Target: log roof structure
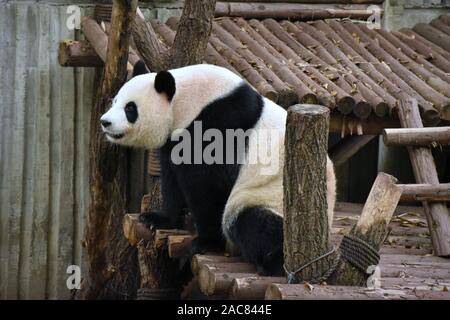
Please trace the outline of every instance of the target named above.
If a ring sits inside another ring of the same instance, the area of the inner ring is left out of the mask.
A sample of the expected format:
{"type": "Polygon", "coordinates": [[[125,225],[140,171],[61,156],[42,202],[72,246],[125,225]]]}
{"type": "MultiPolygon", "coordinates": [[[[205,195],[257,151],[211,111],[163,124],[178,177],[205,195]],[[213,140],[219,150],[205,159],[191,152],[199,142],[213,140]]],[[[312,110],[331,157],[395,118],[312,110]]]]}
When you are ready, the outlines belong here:
{"type": "MultiPolygon", "coordinates": [[[[286,107],[298,102],[322,104],[344,115],[352,114],[362,120],[374,115],[378,118],[393,117],[399,99],[412,97],[418,100],[424,122],[429,125],[435,125],[442,119],[450,120],[450,24],[450,17],[443,15],[428,24],[418,24],[412,29],[404,29],[390,32],[383,29],[371,29],[366,24],[349,20],[317,20],[309,22],[267,19],[259,20],[227,17],[217,18],[214,23],[205,59],[206,62],[223,66],[242,76],[254,86],[260,93],[286,107]]],[[[171,44],[175,34],[177,18],[170,18],[166,24],[156,21],[150,22],[163,42],[171,44]]]]}

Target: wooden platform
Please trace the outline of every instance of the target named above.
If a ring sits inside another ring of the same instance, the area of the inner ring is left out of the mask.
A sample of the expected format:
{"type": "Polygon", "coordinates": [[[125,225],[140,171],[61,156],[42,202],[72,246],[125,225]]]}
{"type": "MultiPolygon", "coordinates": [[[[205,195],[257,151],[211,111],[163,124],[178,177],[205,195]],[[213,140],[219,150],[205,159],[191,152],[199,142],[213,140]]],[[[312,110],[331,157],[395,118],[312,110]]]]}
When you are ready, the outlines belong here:
{"type": "MultiPolygon", "coordinates": [[[[430,237],[422,207],[412,207],[398,206],[390,225],[391,231],[380,252],[381,260],[379,265],[381,286],[375,290],[370,290],[366,288],[300,284],[296,285],[286,285],[285,278],[257,276],[255,266],[241,261],[239,257],[227,257],[223,255],[196,255],[192,261],[192,268],[196,278],[185,288],[183,296],[189,298],[194,296],[199,297],[195,292],[201,291],[205,298],[258,299],[270,298],[277,299],[450,299],[450,259],[433,256],[430,237]]],[[[333,242],[338,244],[343,236],[357,220],[363,206],[362,204],[338,203],[336,207],[332,235],[333,242]]]]}

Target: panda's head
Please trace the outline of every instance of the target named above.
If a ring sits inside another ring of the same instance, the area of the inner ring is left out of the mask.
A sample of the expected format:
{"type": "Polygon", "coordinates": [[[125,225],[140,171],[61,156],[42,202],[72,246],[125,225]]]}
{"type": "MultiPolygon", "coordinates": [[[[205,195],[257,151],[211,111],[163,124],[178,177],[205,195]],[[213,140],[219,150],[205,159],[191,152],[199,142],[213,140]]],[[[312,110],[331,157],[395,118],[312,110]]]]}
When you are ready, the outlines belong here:
{"type": "Polygon", "coordinates": [[[103,131],[110,142],[128,146],[142,147],[152,149],[161,147],[166,141],[170,134],[173,119],[171,107],[171,103],[172,99],[175,94],[175,80],[171,73],[167,71],[163,71],[156,73],[149,73],[142,61],[136,63],[133,72],[133,77],[121,88],[116,96],[113,100],[111,108],[103,115],[100,120],[103,131]]]}

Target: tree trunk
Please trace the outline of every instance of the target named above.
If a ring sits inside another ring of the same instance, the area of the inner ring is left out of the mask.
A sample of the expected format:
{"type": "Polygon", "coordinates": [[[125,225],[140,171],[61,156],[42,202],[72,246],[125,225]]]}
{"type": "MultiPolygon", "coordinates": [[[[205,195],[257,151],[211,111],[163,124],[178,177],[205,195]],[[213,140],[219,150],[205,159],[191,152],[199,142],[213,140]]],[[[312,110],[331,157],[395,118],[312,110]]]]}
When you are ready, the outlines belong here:
{"type": "Polygon", "coordinates": [[[316,281],[320,278],[330,269],[336,257],[336,253],[333,253],[297,272],[300,267],[309,263],[318,257],[330,251],[332,247],[329,238],[329,232],[327,208],[327,183],[326,176],[329,114],[329,109],[318,105],[296,105],[288,109],[286,128],[284,178],[283,182],[284,192],[284,254],[286,270],[292,274],[288,276],[288,283],[295,283],[301,281],[316,281]]]}
{"type": "Polygon", "coordinates": [[[127,70],[130,27],[135,15],[138,0],[128,1],[115,0],[113,6],[113,16],[103,77],[96,96],[95,105],[91,115],[91,131],[90,152],[91,160],[90,179],[91,199],[86,226],[86,240],[88,256],[88,278],[82,294],[85,299],[129,299],[135,297],[138,277],[136,249],[129,246],[122,233],[122,218],[126,211],[126,201],[127,155],[126,149],[111,144],[106,142],[99,126],[99,119],[109,106],[110,101],[115,95],[127,77],[127,70]]]}
{"type": "Polygon", "coordinates": [[[214,15],[216,1],[214,0],[205,1],[197,0],[185,0],[184,7],[175,38],[171,51],[170,66],[173,68],[202,63],[211,30],[212,22],[214,15]]]}

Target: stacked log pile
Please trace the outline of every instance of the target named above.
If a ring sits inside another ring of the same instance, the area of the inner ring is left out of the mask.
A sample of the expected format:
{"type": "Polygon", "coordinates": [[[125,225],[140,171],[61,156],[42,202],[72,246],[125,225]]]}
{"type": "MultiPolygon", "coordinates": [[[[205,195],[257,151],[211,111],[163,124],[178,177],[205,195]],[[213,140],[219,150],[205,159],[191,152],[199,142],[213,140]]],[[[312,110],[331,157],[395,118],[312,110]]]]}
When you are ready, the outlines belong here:
{"type": "MultiPolygon", "coordinates": [[[[346,123],[331,124],[330,131],[348,133],[380,134],[381,130],[376,128],[376,123],[380,123],[382,127],[399,127],[396,115],[399,100],[411,97],[418,101],[423,121],[427,125],[435,125],[442,119],[450,120],[450,68],[448,62],[450,58],[450,17],[442,16],[427,24],[418,24],[415,28],[389,32],[382,29],[370,29],[365,24],[346,20],[318,20],[306,22],[268,18],[259,21],[253,17],[241,18],[245,15],[242,11],[237,18],[223,17],[215,19],[211,36],[206,51],[205,62],[222,66],[242,76],[254,86],[260,93],[286,107],[298,101],[304,103],[319,103],[336,111],[332,117],[333,122],[336,114],[344,115],[346,123]],[[355,122],[354,129],[348,129],[347,123],[355,122]]],[[[96,66],[102,64],[102,59],[98,59],[88,43],[74,41],[61,43],[60,54],[60,64],[67,66],[96,66]]],[[[172,17],[166,24],[156,21],[151,22],[156,35],[169,47],[173,42],[178,21],[172,17]]],[[[236,6],[240,3],[218,3],[219,6],[236,6]]]]}

